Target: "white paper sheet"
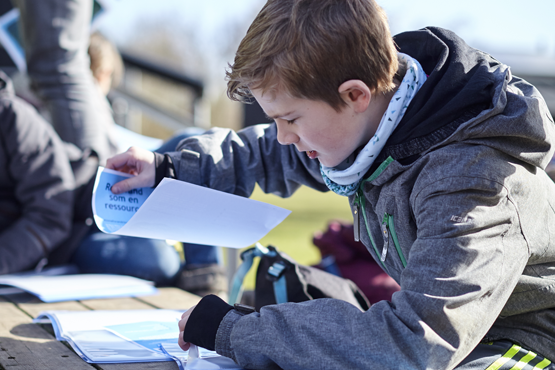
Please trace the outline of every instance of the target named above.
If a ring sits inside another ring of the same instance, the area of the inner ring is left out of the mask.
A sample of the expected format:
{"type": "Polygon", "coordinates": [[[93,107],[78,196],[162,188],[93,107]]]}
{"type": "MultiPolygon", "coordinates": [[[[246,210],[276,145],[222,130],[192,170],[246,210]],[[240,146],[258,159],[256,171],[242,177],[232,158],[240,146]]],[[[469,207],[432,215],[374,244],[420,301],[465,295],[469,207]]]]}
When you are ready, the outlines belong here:
{"type": "Polygon", "coordinates": [[[98,298],[122,297],[148,295],[157,293],[157,289],[154,287],[152,282],[128,276],[104,274],[76,274],[78,275],[40,276],[29,275],[25,276],[17,275],[0,275],[0,285],[8,285],[28,292],[35,295],[45,302],[54,302],[68,300],[78,300],[98,298]]]}
{"type": "Polygon", "coordinates": [[[187,351],[181,350],[177,343],[166,343],[161,344],[162,351],[172,357],[176,362],[181,370],[204,370],[227,369],[242,370],[244,369],[229,358],[219,355],[214,351],[210,351],[204,348],[191,345],[191,348],[187,351]]]}
{"type": "Polygon", "coordinates": [[[166,178],[153,190],[148,188],[136,189],[120,195],[115,195],[110,191],[113,184],[130,176],[100,167],[97,176],[93,192],[93,209],[95,221],[101,231],[115,234],[158,239],[167,239],[185,242],[235,248],[242,248],[256,243],[289,215],[290,211],[276,206],[172,179],[166,178]]]}

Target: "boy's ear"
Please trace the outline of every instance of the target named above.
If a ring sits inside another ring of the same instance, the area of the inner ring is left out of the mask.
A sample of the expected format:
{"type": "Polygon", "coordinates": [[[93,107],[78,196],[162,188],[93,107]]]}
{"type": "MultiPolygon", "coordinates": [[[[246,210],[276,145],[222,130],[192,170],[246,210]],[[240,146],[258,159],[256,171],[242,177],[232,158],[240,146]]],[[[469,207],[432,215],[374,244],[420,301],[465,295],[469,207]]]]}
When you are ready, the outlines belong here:
{"type": "Polygon", "coordinates": [[[339,86],[338,91],[344,102],[353,108],[357,112],[361,112],[365,111],[369,104],[372,98],[372,93],[369,87],[365,83],[360,80],[348,80],[343,83],[339,86]]]}

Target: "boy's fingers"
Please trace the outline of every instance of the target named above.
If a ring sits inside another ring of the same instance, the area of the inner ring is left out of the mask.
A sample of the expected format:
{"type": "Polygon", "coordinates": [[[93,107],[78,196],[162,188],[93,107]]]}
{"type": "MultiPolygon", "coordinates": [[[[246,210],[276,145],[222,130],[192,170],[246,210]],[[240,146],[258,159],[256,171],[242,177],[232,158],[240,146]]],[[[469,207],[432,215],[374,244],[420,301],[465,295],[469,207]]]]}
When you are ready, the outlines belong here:
{"type": "Polygon", "coordinates": [[[154,153],[146,150],[135,147],[132,147],[125,152],[118,154],[113,157],[108,159],[106,163],[106,168],[135,175],[135,176],[117,183],[112,186],[112,193],[117,194],[123,193],[138,188],[154,186],[155,180],[155,174],[154,153]]]}
{"type": "Polygon", "coordinates": [[[182,314],[181,320],[179,321],[178,326],[180,331],[184,331],[185,329],[186,324],[193,310],[196,306],[193,306],[182,314]]]}
{"type": "Polygon", "coordinates": [[[114,170],[118,170],[120,168],[124,166],[128,163],[130,157],[130,153],[127,151],[128,152],[121,153],[114,156],[108,159],[107,160],[106,164],[106,168],[114,170]]]}
{"type": "Polygon", "coordinates": [[[196,306],[197,305],[194,305],[182,314],[181,318],[184,319],[189,317],[196,306]]]}
{"type": "Polygon", "coordinates": [[[113,185],[111,189],[112,193],[117,194],[127,192],[133,189],[132,184],[133,184],[131,181],[131,185],[129,182],[135,178],[129,178],[131,179],[124,180],[117,183],[113,185]]]}
{"type": "Polygon", "coordinates": [[[188,321],[185,319],[180,320],[178,324],[179,330],[183,332],[185,328],[187,322],[188,321]]]}
{"type": "Polygon", "coordinates": [[[125,172],[129,172],[129,170],[134,169],[141,173],[140,169],[150,164],[154,164],[154,153],[144,149],[137,147],[130,147],[127,151],[116,155],[108,159],[106,163],[106,168],[125,172]]]}
{"type": "Polygon", "coordinates": [[[154,185],[153,183],[149,183],[149,179],[146,179],[145,176],[138,175],[121,181],[117,183],[112,186],[112,193],[117,194],[127,192],[133,189],[146,187],[150,187],[154,185]]]}
{"type": "Polygon", "coordinates": [[[190,348],[190,343],[184,341],[183,338],[183,332],[180,332],[178,342],[179,347],[183,350],[186,351],[190,348]]]}

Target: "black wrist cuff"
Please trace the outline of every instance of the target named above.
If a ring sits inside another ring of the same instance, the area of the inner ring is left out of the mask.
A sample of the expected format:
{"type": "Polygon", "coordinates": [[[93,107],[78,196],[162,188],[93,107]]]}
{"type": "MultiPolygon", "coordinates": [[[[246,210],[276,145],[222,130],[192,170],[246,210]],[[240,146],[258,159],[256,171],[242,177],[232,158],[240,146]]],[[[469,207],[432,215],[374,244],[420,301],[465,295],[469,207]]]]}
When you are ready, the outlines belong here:
{"type": "Polygon", "coordinates": [[[176,178],[175,170],[172,159],[169,155],[165,154],[161,154],[154,151],[155,159],[155,181],[154,188],[161,182],[164,177],[176,178]]]}
{"type": "Polygon", "coordinates": [[[225,315],[234,308],[215,295],[208,295],[203,298],[194,309],[189,318],[185,327],[183,338],[185,342],[189,342],[201,347],[214,351],[215,349],[215,341],[218,328],[225,315]]]}

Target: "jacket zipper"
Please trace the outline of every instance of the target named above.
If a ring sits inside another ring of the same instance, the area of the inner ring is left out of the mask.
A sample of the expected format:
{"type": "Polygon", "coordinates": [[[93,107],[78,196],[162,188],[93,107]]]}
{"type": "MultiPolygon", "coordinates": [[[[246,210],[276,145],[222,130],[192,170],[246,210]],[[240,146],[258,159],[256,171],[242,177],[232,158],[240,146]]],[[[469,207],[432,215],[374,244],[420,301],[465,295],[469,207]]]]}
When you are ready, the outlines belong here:
{"type": "Polygon", "coordinates": [[[359,219],[360,211],[360,204],[359,193],[357,192],[354,202],[354,209],[353,222],[354,240],[357,242],[361,241],[360,240],[360,217],[359,219]]]}
{"type": "Polygon", "coordinates": [[[406,260],[402,251],[395,231],[394,220],[393,215],[385,213],[382,223],[382,229],[384,233],[384,250],[382,250],[382,257],[384,262],[387,254],[387,250],[389,243],[389,235],[391,238],[402,263],[404,269],[406,266],[406,260]]]}
{"type": "MultiPolygon", "coordinates": [[[[376,246],[369,228],[365,207],[365,200],[363,192],[363,186],[365,182],[372,181],[380,175],[394,160],[392,157],[388,157],[369,178],[366,179],[361,182],[356,193],[354,201],[354,213],[353,217],[354,221],[353,228],[355,241],[360,241],[360,213],[362,212],[365,227],[375,253],[379,258],[382,267],[386,273],[388,272],[384,262],[386,256],[383,256],[383,260],[376,246]]],[[[396,248],[400,253],[400,248],[397,248],[398,242],[397,243],[396,248]]],[[[398,239],[395,234],[394,242],[398,239]]],[[[387,246],[384,251],[387,255],[387,246]]],[[[405,260],[403,256],[402,261],[405,260]]]]}
{"type": "Polygon", "coordinates": [[[389,215],[386,213],[382,222],[381,226],[383,234],[384,240],[382,251],[380,257],[381,262],[385,262],[387,256],[389,244],[389,236],[388,227],[386,221],[386,217],[389,215]]]}
{"type": "MultiPolygon", "coordinates": [[[[394,161],[393,157],[388,157],[376,170],[370,177],[364,180],[360,183],[355,196],[354,203],[354,213],[353,217],[354,221],[354,238],[356,242],[360,241],[360,217],[361,207],[363,208],[362,202],[364,201],[363,190],[363,186],[365,182],[374,180],[376,178],[386,169],[388,165],[394,161]]],[[[370,232],[369,234],[371,239],[370,232]]],[[[366,223],[366,217],[365,220],[366,223]]]]}
{"type": "MultiPolygon", "coordinates": [[[[360,216],[355,216],[358,215],[362,212],[365,227],[373,248],[377,256],[380,256],[379,252],[373,239],[372,235],[368,226],[368,222],[365,210],[365,199],[362,193],[361,187],[356,194],[354,203],[355,205],[355,211],[356,211],[354,219],[355,222],[354,225],[358,223],[360,216]]],[[[359,226],[354,226],[355,236],[355,240],[360,240],[360,230],[359,226]]],[[[387,272],[384,262],[380,260],[383,269],[387,272]]]]}

